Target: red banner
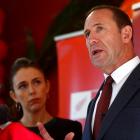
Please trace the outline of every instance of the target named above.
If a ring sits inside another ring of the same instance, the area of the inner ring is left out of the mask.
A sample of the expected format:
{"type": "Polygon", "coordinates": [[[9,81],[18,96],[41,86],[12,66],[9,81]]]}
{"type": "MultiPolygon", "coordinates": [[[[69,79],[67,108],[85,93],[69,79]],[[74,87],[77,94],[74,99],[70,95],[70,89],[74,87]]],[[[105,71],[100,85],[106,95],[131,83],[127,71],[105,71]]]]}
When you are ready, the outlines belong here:
{"type": "Polygon", "coordinates": [[[56,37],[57,43],[58,63],[58,72],[59,92],[59,112],[58,116],[64,117],[76,120],[81,120],[85,119],[87,110],[87,106],[89,102],[95,94],[97,91],[103,79],[101,72],[92,65],[88,55],[88,49],[86,48],[85,39],[81,30],[81,34],[79,34],[79,32],[73,34],[67,34],[63,36],[56,37]]]}

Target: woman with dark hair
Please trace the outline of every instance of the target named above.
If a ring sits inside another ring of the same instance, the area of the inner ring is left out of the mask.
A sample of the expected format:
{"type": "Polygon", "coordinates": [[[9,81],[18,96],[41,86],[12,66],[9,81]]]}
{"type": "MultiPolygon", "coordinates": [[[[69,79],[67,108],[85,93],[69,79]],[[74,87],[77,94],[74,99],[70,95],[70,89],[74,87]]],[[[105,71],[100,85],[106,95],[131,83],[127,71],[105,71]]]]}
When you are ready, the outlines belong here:
{"type": "Polygon", "coordinates": [[[46,109],[46,100],[47,100],[50,87],[50,83],[47,79],[45,74],[41,67],[36,63],[26,58],[18,58],[14,63],[11,70],[11,88],[10,95],[13,100],[18,104],[20,104],[21,108],[22,108],[23,114],[20,120],[19,120],[21,124],[22,124],[40,136],[39,131],[37,126],[37,122],[39,122],[43,123],[46,129],[52,138],[56,140],[64,140],[66,134],[70,132],[74,132],[75,136],[74,135],[74,140],[80,140],[81,138],[82,132],[82,128],[80,123],[79,122],[66,119],[59,118],[51,116],[46,109]]]}

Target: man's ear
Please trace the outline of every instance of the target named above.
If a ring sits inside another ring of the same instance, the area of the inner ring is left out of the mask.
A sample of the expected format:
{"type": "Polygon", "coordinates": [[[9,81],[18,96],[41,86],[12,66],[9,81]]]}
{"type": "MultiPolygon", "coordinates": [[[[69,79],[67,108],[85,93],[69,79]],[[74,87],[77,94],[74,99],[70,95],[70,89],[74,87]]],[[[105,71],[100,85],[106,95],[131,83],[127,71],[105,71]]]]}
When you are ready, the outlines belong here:
{"type": "Polygon", "coordinates": [[[16,102],[17,102],[17,98],[14,91],[12,90],[10,90],[10,97],[16,102]]]}
{"type": "Polygon", "coordinates": [[[132,34],[133,30],[132,32],[132,27],[128,25],[124,27],[123,27],[121,31],[122,35],[122,39],[124,43],[128,43],[132,38],[132,34]]]}

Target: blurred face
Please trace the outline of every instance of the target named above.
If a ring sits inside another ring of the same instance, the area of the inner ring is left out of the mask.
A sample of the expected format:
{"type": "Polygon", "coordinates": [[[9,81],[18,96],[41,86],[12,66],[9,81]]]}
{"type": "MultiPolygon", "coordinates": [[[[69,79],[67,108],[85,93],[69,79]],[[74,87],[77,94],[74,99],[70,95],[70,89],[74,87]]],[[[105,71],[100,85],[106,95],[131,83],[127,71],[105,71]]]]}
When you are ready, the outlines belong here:
{"type": "Polygon", "coordinates": [[[45,109],[46,100],[49,90],[49,82],[47,81],[42,73],[42,72],[35,68],[31,67],[27,68],[23,68],[19,69],[15,75],[14,74],[13,81],[13,85],[14,91],[15,92],[11,93],[12,97],[15,101],[20,103],[24,112],[34,112],[38,111],[42,109],[45,109]]]}
{"type": "Polygon", "coordinates": [[[120,65],[124,59],[126,54],[126,47],[124,47],[123,36],[122,30],[118,28],[117,24],[116,23],[113,18],[113,15],[111,11],[107,9],[100,9],[93,11],[87,18],[85,22],[84,31],[86,39],[87,49],[88,47],[89,55],[91,60],[94,65],[100,68],[106,73],[110,73],[120,65]]]}

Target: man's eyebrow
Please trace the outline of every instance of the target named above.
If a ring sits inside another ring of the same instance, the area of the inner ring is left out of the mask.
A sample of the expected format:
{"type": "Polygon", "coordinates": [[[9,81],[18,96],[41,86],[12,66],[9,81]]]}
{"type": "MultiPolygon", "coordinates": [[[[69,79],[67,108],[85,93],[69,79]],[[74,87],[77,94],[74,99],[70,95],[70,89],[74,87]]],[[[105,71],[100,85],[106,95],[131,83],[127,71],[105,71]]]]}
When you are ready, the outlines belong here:
{"type": "Polygon", "coordinates": [[[93,27],[98,26],[103,24],[101,23],[97,23],[93,25],[93,27]]]}
{"type": "MultiPolygon", "coordinates": [[[[92,26],[92,27],[96,27],[97,26],[102,25],[102,23],[97,23],[93,25],[92,26]]],[[[90,32],[87,28],[84,32],[85,35],[90,32]]]]}

